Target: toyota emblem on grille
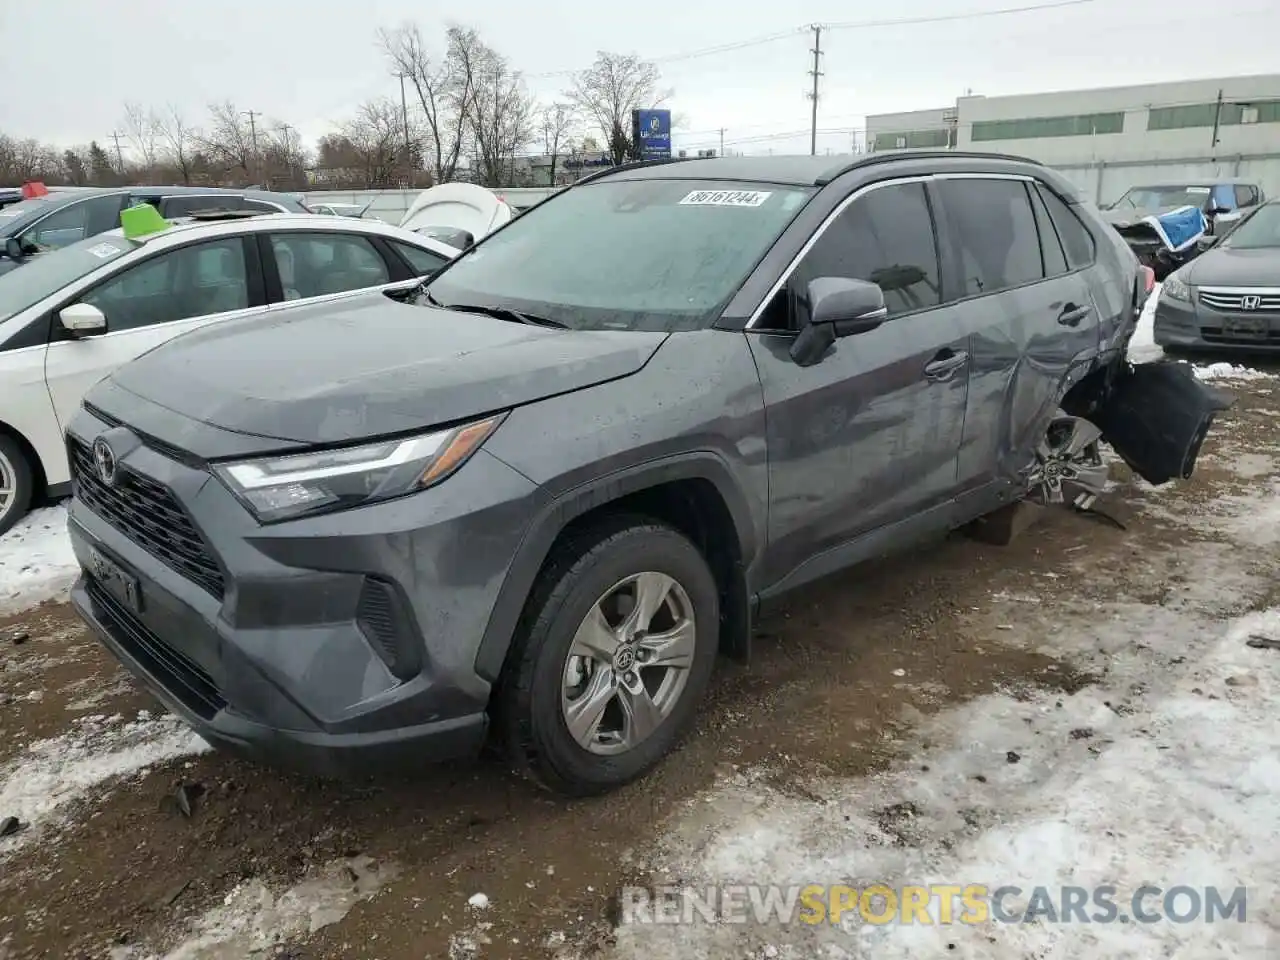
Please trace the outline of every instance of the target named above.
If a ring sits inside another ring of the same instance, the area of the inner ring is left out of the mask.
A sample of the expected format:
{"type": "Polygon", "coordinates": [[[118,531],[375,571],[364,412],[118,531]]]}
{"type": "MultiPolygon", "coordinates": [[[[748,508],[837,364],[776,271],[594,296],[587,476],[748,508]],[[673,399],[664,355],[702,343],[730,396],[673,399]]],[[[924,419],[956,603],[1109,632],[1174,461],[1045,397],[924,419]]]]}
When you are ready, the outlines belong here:
{"type": "Polygon", "coordinates": [[[109,486],[114,485],[116,479],[117,465],[115,453],[103,437],[99,437],[94,441],[92,449],[94,464],[98,476],[103,483],[109,486]]]}
{"type": "Polygon", "coordinates": [[[1261,304],[1261,297],[1258,295],[1246,295],[1242,297],[1241,304],[1243,310],[1257,310],[1261,304]]]}

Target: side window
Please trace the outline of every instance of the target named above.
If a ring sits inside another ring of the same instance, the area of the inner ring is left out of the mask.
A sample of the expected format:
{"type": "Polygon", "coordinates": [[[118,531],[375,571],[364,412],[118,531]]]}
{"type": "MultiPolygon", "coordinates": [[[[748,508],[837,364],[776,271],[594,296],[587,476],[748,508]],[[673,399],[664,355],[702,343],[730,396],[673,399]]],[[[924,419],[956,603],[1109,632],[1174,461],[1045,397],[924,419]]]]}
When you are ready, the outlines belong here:
{"type": "Polygon", "coordinates": [[[39,248],[58,249],[86,238],[88,225],[88,202],[81,201],[62,208],[52,213],[34,225],[22,235],[23,245],[34,244],[39,248]]]}
{"type": "Polygon", "coordinates": [[[239,209],[255,211],[267,213],[279,213],[283,212],[279,207],[273,204],[255,199],[249,198],[241,198],[239,202],[239,209]]]}
{"type": "Polygon", "coordinates": [[[390,272],[386,263],[368,239],[355,235],[309,231],[305,232],[272,234],[270,238],[285,299],[290,300],[322,296],[384,284],[390,281],[390,272]]]}
{"type": "Polygon", "coordinates": [[[1244,207],[1252,206],[1257,203],[1256,188],[1248,185],[1235,185],[1235,195],[1237,206],[1244,207]]]}
{"type": "Polygon", "coordinates": [[[1071,269],[1079,269],[1087,266],[1093,262],[1095,254],[1095,244],[1092,236],[1065,202],[1056,194],[1041,185],[1038,189],[1039,195],[1049,213],[1065,251],[1071,269]]]}
{"type": "Polygon", "coordinates": [[[819,277],[839,277],[870,281],[881,286],[890,315],[934,307],[940,303],[939,264],[932,218],[923,184],[907,182],[873,189],[857,199],[832,222],[792,275],[790,287],[801,299],[809,281],[819,277]]]}
{"type": "Polygon", "coordinates": [[[1235,191],[1232,185],[1228,184],[1222,184],[1213,186],[1210,203],[1210,207],[1219,207],[1229,211],[1235,210],[1237,205],[1235,191]]]}
{"type": "Polygon", "coordinates": [[[1030,190],[1037,228],[1039,233],[1045,276],[1054,277],[1066,274],[1070,270],[1060,239],[1044,205],[1042,198],[1037,190],[1030,190]]]}
{"type": "Polygon", "coordinates": [[[431,251],[405,243],[397,241],[390,241],[392,246],[411,266],[417,275],[424,276],[433,273],[447,262],[446,258],[431,251]]]}
{"type": "Polygon", "coordinates": [[[1034,217],[1025,183],[1019,180],[977,179],[941,179],[937,185],[946,215],[949,232],[948,242],[960,265],[963,297],[987,294],[1043,279],[1044,271],[1034,217]]]}
{"type": "Polygon", "coordinates": [[[242,241],[239,237],[188,246],[166,252],[124,271],[93,289],[81,299],[99,308],[107,317],[109,332],[113,332],[247,308],[250,304],[242,241]]]}

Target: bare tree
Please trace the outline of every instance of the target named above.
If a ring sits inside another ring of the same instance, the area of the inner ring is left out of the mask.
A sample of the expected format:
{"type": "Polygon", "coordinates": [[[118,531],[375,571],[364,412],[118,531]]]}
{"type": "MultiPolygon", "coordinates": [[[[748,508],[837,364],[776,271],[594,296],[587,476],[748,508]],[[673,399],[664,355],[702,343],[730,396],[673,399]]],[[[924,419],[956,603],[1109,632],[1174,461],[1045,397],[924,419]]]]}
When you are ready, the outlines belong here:
{"type": "Polygon", "coordinates": [[[210,128],[196,139],[201,149],[205,151],[213,163],[222,168],[223,175],[247,182],[253,180],[256,167],[255,133],[245,113],[239,110],[233,102],[227,101],[220,104],[210,104],[210,128]]]}
{"type": "Polygon", "coordinates": [[[467,92],[466,98],[461,103],[463,117],[474,151],[479,178],[487,186],[501,186],[514,177],[514,158],[521,148],[533,140],[536,117],[533,99],[527,90],[519,73],[512,69],[507,59],[482,41],[476,31],[453,26],[449,31],[449,58],[456,72],[458,88],[467,92]]]}
{"type": "Polygon", "coordinates": [[[161,142],[160,118],[152,109],[135,102],[125,102],[122,122],[127,140],[137,155],[141,167],[148,177],[154,179],[161,142]]]}
{"type": "Polygon", "coordinates": [[[394,30],[379,30],[379,41],[392,67],[393,74],[404,77],[412,86],[422,113],[426,137],[426,159],[434,181],[440,183],[454,179],[463,149],[466,129],[463,119],[463,105],[471,98],[465,77],[460,76],[453,50],[448,48],[443,58],[433,55],[427,48],[417,25],[406,24],[394,30]]]}
{"type": "Polygon", "coordinates": [[[183,184],[190,184],[193,167],[194,156],[199,135],[198,131],[186,121],[178,107],[170,105],[165,114],[158,119],[158,128],[162,146],[162,157],[181,175],[183,184]]]}
{"type": "Polygon", "coordinates": [[[570,146],[573,132],[578,120],[578,114],[575,104],[559,102],[543,107],[540,117],[544,148],[550,159],[549,186],[555,186],[558,160],[560,152],[570,146]]]}
{"type": "Polygon", "coordinates": [[[632,143],[631,116],[633,110],[656,107],[671,94],[660,93],[656,87],[661,76],[656,65],[630,54],[625,55],[600,51],[593,66],[575,74],[569,95],[600,132],[615,164],[623,162],[636,146],[632,143]]]}
{"type": "Polygon", "coordinates": [[[327,137],[321,144],[321,163],[328,165],[334,174],[349,180],[358,179],[364,187],[387,187],[409,174],[409,158],[406,154],[404,125],[400,105],[389,98],[380,98],[363,103],[351,120],[341,125],[335,136],[327,137]]]}

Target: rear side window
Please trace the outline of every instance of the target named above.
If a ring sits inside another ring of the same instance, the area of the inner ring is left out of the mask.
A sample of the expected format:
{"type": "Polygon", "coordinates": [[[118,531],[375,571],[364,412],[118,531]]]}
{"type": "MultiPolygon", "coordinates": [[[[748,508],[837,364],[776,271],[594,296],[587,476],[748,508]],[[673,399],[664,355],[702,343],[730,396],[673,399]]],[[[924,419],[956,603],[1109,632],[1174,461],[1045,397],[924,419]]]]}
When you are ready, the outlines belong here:
{"type": "Polygon", "coordinates": [[[802,294],[810,280],[820,277],[835,277],[872,281],[882,288],[890,315],[935,307],[940,303],[939,264],[932,218],[923,184],[909,183],[875,188],[857,199],[833,221],[793,274],[792,289],[802,294]]]}
{"type": "Polygon", "coordinates": [[[166,198],[163,203],[163,215],[168,218],[177,218],[191,216],[194,212],[220,210],[231,210],[240,208],[241,201],[239,197],[205,196],[179,196],[166,198]]]}
{"type": "Polygon", "coordinates": [[[447,262],[446,258],[432,251],[397,241],[389,241],[394,249],[410,264],[417,276],[424,276],[433,273],[447,262]]]}
{"type": "Polygon", "coordinates": [[[946,215],[949,243],[959,262],[961,297],[987,294],[1043,279],[1044,273],[1036,224],[1025,183],[1019,180],[964,179],[939,180],[937,187],[946,215]]]}
{"type": "Polygon", "coordinates": [[[1037,190],[1030,190],[1030,195],[1040,238],[1041,248],[1046,277],[1056,277],[1068,273],[1070,269],[1060,239],[1037,190]]]}
{"type": "Polygon", "coordinates": [[[1053,222],[1066,254],[1069,265],[1073,270],[1085,267],[1093,262],[1095,253],[1094,241],[1091,235],[1068,205],[1052,191],[1042,186],[1038,186],[1037,190],[1053,222]]]}
{"type": "Polygon", "coordinates": [[[1251,206],[1257,203],[1257,193],[1256,188],[1248,185],[1235,185],[1235,193],[1237,206],[1244,207],[1251,206]]]}
{"type": "Polygon", "coordinates": [[[239,201],[239,209],[269,213],[279,213],[283,212],[281,208],[271,203],[251,198],[241,198],[239,201]]]}

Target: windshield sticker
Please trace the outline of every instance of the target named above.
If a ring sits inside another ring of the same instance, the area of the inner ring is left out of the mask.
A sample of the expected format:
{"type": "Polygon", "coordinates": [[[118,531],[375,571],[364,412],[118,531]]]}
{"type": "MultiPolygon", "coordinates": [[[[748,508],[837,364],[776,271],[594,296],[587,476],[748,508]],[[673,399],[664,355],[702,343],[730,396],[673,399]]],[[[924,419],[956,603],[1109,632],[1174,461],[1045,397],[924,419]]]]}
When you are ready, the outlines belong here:
{"type": "Polygon", "coordinates": [[[679,205],[703,205],[726,206],[760,207],[773,193],[766,191],[706,190],[696,190],[691,192],[679,201],[679,205]]]}
{"type": "Polygon", "coordinates": [[[98,258],[104,259],[112,257],[121,252],[120,250],[110,243],[101,243],[88,248],[87,252],[98,258]]]}
{"type": "Polygon", "coordinates": [[[1208,187],[1193,187],[1195,186],[1186,188],[1186,193],[1196,195],[1208,195],[1212,190],[1208,187]]]}

